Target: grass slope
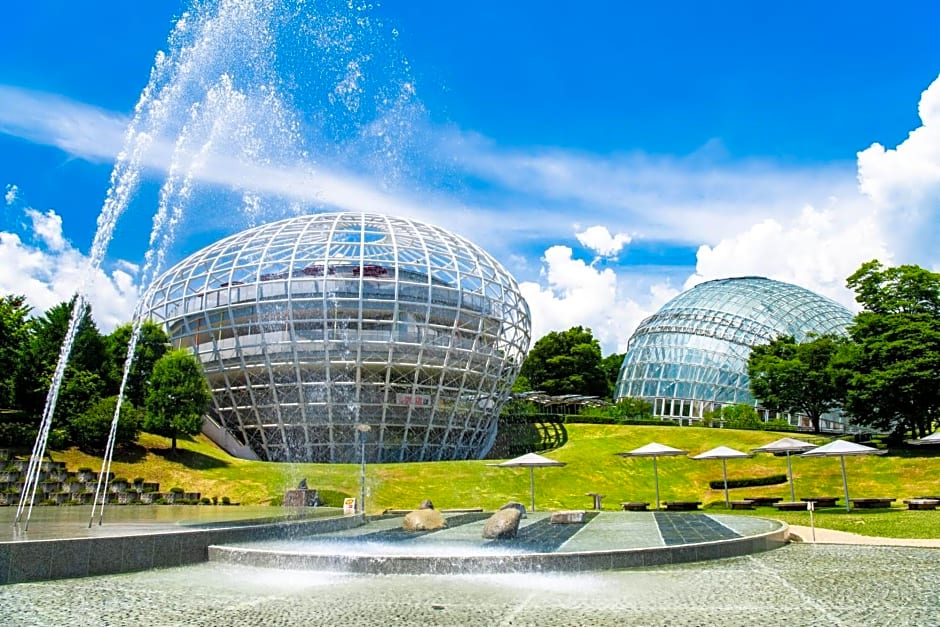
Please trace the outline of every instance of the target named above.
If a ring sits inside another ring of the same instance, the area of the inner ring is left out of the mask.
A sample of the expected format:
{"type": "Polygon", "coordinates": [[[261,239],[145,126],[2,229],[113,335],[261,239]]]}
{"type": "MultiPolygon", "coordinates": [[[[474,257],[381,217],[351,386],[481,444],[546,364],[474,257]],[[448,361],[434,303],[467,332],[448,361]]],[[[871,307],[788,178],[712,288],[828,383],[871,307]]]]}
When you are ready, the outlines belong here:
{"type": "MultiPolygon", "coordinates": [[[[690,451],[690,456],[723,444],[746,452],[784,435],[766,432],[686,427],[579,425],[568,425],[569,443],[545,455],[568,464],[561,468],[535,468],[536,506],[541,510],[590,507],[589,491],[606,494],[605,509],[617,509],[620,500],[654,501],[653,462],[648,458],[623,458],[616,455],[654,441],[690,451]]],[[[280,464],[233,459],[202,436],[179,442],[177,455],[170,454],[168,439],[143,433],[138,445],[117,453],[112,468],[117,476],[159,481],[164,492],[174,486],[246,504],[277,503],[285,491],[305,477],[310,487],[358,495],[359,467],[354,464],[280,464]]],[[[438,508],[479,507],[494,509],[513,499],[529,504],[529,469],[493,467],[491,460],[373,465],[367,466],[368,509],[371,514],[390,508],[415,508],[424,498],[431,499],[438,508]]],[[[850,496],[907,498],[940,493],[940,447],[845,459],[850,496]]],[[[709,489],[709,481],[722,479],[720,460],[696,461],[686,457],[659,458],[660,499],[664,500],[699,500],[712,507],[723,507],[723,491],[709,489]]],[[[794,458],[793,465],[797,496],[842,496],[841,470],[838,458],[794,458]]],[[[786,473],[786,458],[758,454],[751,459],[727,460],[728,479],[766,476],[786,473]]],[[[920,535],[907,537],[940,537],[940,519],[929,512],[910,512],[920,535]],[[933,529],[920,530],[920,521],[934,520],[933,529]]],[[[732,500],[752,496],[778,496],[790,500],[787,484],[731,490],[732,500]]],[[[66,461],[72,470],[82,466],[100,468],[100,459],[71,450],[52,454],[55,460],[66,461]]],[[[878,521],[878,512],[840,518],[841,529],[872,533],[861,520],[878,521]]],[[[817,514],[817,525],[823,526],[831,515],[826,510],[817,514]]],[[[903,534],[903,521],[893,530],[883,535],[903,534]]],[[[788,519],[774,510],[761,510],[763,514],[788,519]]],[[[796,512],[791,522],[802,524],[803,513],[796,512]]],[[[824,439],[800,436],[821,443],[824,439]]]]}

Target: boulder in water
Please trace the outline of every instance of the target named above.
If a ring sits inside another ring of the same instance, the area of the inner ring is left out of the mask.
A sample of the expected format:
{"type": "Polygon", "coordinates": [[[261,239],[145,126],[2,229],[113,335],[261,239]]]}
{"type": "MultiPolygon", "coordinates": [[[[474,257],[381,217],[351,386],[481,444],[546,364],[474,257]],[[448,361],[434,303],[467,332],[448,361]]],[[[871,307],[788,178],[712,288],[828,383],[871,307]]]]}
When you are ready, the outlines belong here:
{"type": "Polygon", "coordinates": [[[519,509],[512,507],[497,510],[485,523],[483,529],[483,538],[488,539],[506,539],[515,537],[517,533],[520,520],[522,515],[519,509]]]}
{"type": "Polygon", "coordinates": [[[441,529],[447,527],[447,523],[443,516],[436,510],[432,509],[419,509],[410,512],[403,518],[402,529],[406,531],[431,531],[441,529]]]}

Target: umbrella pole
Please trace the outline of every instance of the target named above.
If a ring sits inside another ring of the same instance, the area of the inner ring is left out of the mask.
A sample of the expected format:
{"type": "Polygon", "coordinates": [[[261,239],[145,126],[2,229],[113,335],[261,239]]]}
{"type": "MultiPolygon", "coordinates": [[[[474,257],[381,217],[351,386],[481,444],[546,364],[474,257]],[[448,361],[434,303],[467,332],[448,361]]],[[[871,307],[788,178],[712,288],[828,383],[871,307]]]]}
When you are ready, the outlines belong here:
{"type": "Polygon", "coordinates": [[[655,490],[656,510],[660,509],[659,491],[658,484],[658,475],[657,456],[653,455],[654,465],[654,480],[655,490]]]}
{"type": "Polygon", "coordinates": [[[844,488],[844,494],[846,506],[846,512],[850,511],[850,506],[849,495],[847,485],[846,473],[845,464],[845,456],[840,454],[841,469],[844,488]]]}
{"type": "Polygon", "coordinates": [[[535,512],[535,502],[534,479],[534,466],[530,466],[530,489],[531,507],[531,511],[535,512]]]}
{"type": "Polygon", "coordinates": [[[787,467],[791,498],[791,502],[795,502],[795,497],[793,479],[791,462],[790,453],[789,449],[786,453],[787,459],[787,467]]]}
{"type": "Polygon", "coordinates": [[[730,508],[729,498],[728,493],[727,476],[726,467],[726,461],[723,457],[722,461],[724,485],[724,490],[725,502],[726,508],[730,508]]]}

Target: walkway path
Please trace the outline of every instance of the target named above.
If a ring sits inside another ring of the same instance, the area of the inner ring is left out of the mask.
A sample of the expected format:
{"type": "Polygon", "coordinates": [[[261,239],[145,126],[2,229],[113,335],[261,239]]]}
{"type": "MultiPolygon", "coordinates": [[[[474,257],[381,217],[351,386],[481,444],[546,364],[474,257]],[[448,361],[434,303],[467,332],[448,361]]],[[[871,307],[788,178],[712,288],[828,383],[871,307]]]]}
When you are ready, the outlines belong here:
{"type": "Polygon", "coordinates": [[[815,541],[812,528],[807,526],[790,525],[790,534],[797,537],[801,541],[806,543],[829,544],[878,545],[885,546],[905,546],[935,548],[940,548],[940,539],[919,539],[891,538],[867,536],[853,533],[820,528],[815,528],[815,541]]]}

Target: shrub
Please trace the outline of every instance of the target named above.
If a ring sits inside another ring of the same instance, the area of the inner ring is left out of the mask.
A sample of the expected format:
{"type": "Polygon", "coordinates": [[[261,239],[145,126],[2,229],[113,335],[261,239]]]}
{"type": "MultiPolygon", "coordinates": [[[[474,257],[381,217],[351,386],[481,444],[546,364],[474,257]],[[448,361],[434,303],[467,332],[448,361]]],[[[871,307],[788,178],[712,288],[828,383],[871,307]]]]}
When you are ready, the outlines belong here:
{"type": "Polygon", "coordinates": [[[221,501],[222,505],[229,505],[232,503],[231,502],[230,498],[226,496],[221,496],[221,501]]]}
{"type": "Polygon", "coordinates": [[[208,497],[202,497],[200,500],[200,504],[207,505],[211,504],[212,500],[208,497]]]}
{"type": "Polygon", "coordinates": [[[89,467],[80,467],[77,472],[82,473],[89,473],[94,471],[89,467]]]}
{"type": "Polygon", "coordinates": [[[177,494],[181,494],[185,493],[184,489],[180,487],[172,487],[170,490],[171,493],[177,494]]]}
{"type": "MultiPolygon", "coordinates": [[[[758,477],[739,479],[728,479],[727,486],[729,489],[734,488],[761,486],[782,484],[787,482],[787,476],[783,474],[764,477],[758,477]]],[[[723,480],[709,481],[709,485],[711,489],[724,489],[725,484],[723,480]]]]}
{"type": "Polygon", "coordinates": [[[792,425],[786,420],[777,418],[779,419],[770,420],[762,423],[762,429],[770,431],[798,431],[798,428],[792,425]]]}

